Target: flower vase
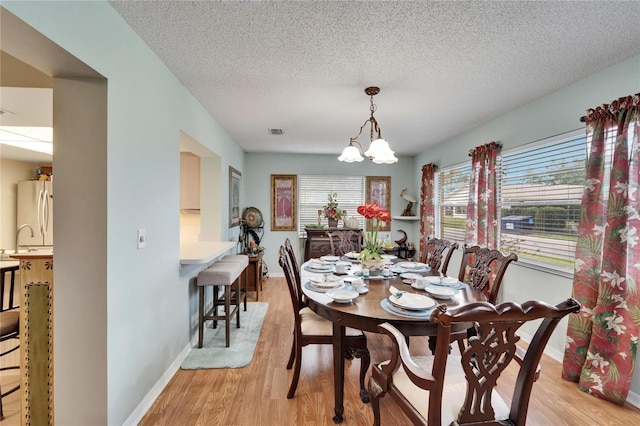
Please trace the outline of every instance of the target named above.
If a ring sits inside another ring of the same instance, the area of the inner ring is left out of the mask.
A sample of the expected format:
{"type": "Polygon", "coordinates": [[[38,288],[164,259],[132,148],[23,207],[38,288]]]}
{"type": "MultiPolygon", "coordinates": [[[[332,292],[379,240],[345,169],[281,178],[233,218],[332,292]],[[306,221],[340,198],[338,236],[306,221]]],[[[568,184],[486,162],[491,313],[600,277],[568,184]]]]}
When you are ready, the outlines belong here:
{"type": "Polygon", "coordinates": [[[376,260],[372,259],[373,260],[362,260],[362,267],[365,269],[369,269],[370,276],[375,276],[382,275],[383,270],[385,265],[385,259],[380,260],[376,260]]]}
{"type": "Polygon", "coordinates": [[[337,228],[338,224],[338,220],[336,219],[334,219],[328,218],[328,223],[330,228],[337,228]]]}

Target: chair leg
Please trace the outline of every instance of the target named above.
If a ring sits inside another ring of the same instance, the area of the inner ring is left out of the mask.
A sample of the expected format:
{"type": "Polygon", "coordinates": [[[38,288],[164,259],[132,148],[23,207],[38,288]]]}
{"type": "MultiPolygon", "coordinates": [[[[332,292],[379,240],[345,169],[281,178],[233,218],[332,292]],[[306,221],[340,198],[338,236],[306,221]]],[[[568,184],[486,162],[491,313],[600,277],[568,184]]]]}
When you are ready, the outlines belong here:
{"type": "Polygon", "coordinates": [[[299,379],[301,367],[301,354],[302,348],[300,344],[296,343],[296,350],[295,363],[292,380],[290,386],[287,396],[288,399],[294,398],[297,387],[299,379]]]}
{"type": "Polygon", "coordinates": [[[371,404],[373,412],[374,419],[373,424],[375,426],[381,426],[380,411],[380,399],[381,393],[373,390],[378,388],[378,391],[382,391],[376,381],[375,381],[372,376],[369,380],[369,386],[371,398],[371,404]]]}
{"type": "Polygon", "coordinates": [[[199,309],[198,332],[198,348],[202,348],[203,344],[204,312],[204,306],[205,286],[199,286],[199,309]]]}
{"type": "MultiPolygon", "coordinates": [[[[245,269],[241,275],[243,276],[243,287],[244,307],[244,311],[247,311],[247,293],[248,273],[248,268],[245,268],[245,269]]],[[[259,297],[259,293],[257,293],[256,299],[260,298],[259,297]]]]}
{"type": "Polygon", "coordinates": [[[242,274],[237,278],[236,283],[236,295],[235,299],[236,321],[236,327],[240,329],[240,310],[241,298],[243,297],[243,293],[241,291],[241,278],[242,274]]]}
{"type": "MultiPolygon", "coordinates": [[[[219,294],[218,292],[219,290],[218,286],[213,286],[213,314],[214,316],[218,316],[218,312],[219,294]]],[[[217,328],[217,320],[213,320],[213,328],[217,328]]]]}
{"type": "Polygon", "coordinates": [[[231,317],[230,313],[231,285],[226,285],[225,288],[225,337],[226,347],[230,347],[230,329],[231,317]]]}
{"type": "Polygon", "coordinates": [[[289,360],[288,361],[286,369],[290,370],[292,367],[295,359],[296,343],[296,335],[294,330],[293,337],[291,351],[289,360]]]}
{"type": "Polygon", "coordinates": [[[354,358],[359,358],[361,363],[360,376],[360,396],[363,403],[367,403],[370,402],[370,398],[366,388],[365,382],[366,374],[369,368],[370,364],[370,354],[366,346],[363,348],[353,347],[347,348],[354,358]]]}

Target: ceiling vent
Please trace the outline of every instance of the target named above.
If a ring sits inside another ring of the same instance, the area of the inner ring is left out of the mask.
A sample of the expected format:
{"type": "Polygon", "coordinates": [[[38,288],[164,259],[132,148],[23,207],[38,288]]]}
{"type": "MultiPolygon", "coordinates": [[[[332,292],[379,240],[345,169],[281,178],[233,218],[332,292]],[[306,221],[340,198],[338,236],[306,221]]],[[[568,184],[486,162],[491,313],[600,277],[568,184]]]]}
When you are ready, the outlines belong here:
{"type": "Polygon", "coordinates": [[[269,128],[268,131],[270,135],[281,135],[284,133],[282,129],[276,128],[269,128]]]}

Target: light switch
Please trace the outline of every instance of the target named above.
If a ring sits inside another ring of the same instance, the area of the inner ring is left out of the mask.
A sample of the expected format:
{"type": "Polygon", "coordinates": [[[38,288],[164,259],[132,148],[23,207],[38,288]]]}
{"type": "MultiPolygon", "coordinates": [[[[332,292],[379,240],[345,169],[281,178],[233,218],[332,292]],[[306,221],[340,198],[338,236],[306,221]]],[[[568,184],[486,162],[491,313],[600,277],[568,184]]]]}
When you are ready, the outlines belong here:
{"type": "Polygon", "coordinates": [[[138,229],[137,232],[137,247],[138,249],[142,249],[146,247],[146,230],[144,229],[138,229]]]}

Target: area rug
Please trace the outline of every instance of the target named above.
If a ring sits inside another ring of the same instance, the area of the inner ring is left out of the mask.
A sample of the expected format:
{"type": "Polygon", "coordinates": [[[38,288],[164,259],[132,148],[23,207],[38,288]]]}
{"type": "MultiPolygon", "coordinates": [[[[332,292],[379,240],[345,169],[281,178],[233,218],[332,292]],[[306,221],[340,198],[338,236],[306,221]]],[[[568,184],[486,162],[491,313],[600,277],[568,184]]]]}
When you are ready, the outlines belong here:
{"type": "Polygon", "coordinates": [[[268,302],[252,302],[247,304],[247,311],[241,310],[240,317],[240,328],[236,328],[235,315],[232,321],[230,332],[230,347],[225,347],[225,326],[224,321],[219,321],[216,329],[210,327],[211,322],[206,323],[204,331],[203,348],[193,348],[184,360],[181,366],[182,369],[204,369],[227,368],[237,368],[246,366],[251,362],[257,341],[259,337],[264,318],[268,309],[268,302]]]}

